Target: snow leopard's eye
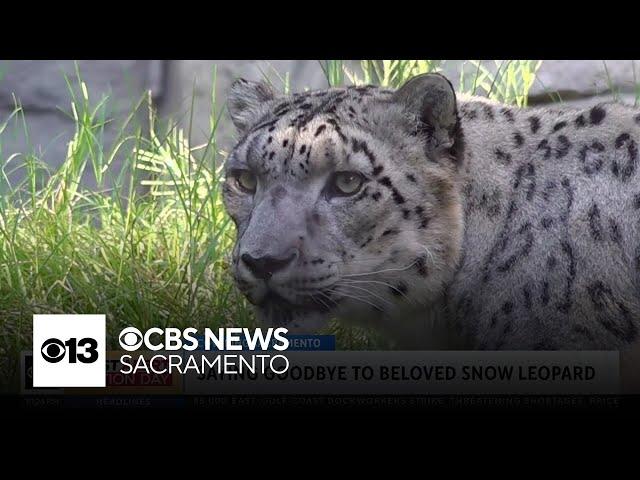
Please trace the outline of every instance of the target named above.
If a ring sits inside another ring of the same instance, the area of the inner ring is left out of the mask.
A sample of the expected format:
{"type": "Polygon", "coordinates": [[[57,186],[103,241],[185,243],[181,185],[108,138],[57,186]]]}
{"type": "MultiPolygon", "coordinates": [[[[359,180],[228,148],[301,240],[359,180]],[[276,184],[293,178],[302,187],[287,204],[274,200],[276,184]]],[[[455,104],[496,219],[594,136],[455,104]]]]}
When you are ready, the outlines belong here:
{"type": "Polygon", "coordinates": [[[248,170],[244,169],[239,169],[232,171],[230,176],[233,180],[238,188],[243,192],[251,194],[255,193],[256,188],[257,184],[257,178],[255,174],[248,170]]]}
{"type": "Polygon", "coordinates": [[[345,171],[343,172],[336,172],[332,177],[329,184],[330,192],[335,196],[350,196],[356,194],[361,188],[364,182],[364,178],[360,173],[351,171],[345,171]]]}

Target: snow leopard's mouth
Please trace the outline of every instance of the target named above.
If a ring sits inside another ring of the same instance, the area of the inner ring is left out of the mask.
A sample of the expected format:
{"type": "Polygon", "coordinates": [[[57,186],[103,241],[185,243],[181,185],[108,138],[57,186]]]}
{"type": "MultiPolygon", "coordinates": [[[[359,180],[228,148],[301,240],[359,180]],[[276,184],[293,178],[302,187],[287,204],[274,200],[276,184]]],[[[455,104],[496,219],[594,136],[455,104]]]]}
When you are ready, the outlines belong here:
{"type": "Polygon", "coordinates": [[[279,327],[286,327],[290,333],[303,334],[316,333],[326,327],[326,325],[331,316],[328,302],[323,303],[310,298],[294,303],[273,292],[269,292],[258,306],[258,319],[267,325],[279,327]]]}
{"type": "Polygon", "coordinates": [[[281,296],[277,293],[271,290],[270,290],[258,306],[264,309],[273,310],[283,312],[294,312],[299,313],[310,312],[325,313],[331,311],[330,302],[320,300],[318,297],[310,295],[304,297],[298,302],[294,303],[281,296]]]}

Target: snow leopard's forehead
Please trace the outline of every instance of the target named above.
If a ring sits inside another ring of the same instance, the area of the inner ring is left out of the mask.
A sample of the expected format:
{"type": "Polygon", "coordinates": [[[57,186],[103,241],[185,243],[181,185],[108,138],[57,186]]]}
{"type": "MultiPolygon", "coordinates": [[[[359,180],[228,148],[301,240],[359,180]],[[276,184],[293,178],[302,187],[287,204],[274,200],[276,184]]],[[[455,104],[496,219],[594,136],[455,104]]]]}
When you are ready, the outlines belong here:
{"type": "Polygon", "coordinates": [[[281,119],[286,119],[290,126],[302,128],[316,116],[324,114],[339,117],[344,120],[355,120],[359,113],[366,113],[363,109],[372,101],[382,99],[390,99],[395,91],[375,86],[368,85],[356,87],[333,88],[308,92],[296,93],[276,100],[267,114],[257,122],[253,129],[257,129],[276,122],[281,119]]]}
{"type": "Polygon", "coordinates": [[[374,86],[336,88],[295,94],[273,100],[260,119],[255,122],[238,143],[230,158],[232,164],[242,164],[269,178],[284,176],[296,178],[303,178],[323,170],[329,171],[340,166],[359,168],[375,168],[371,146],[368,142],[372,136],[384,137],[385,143],[393,144],[396,137],[402,137],[406,129],[404,114],[391,101],[394,91],[374,86]]]}

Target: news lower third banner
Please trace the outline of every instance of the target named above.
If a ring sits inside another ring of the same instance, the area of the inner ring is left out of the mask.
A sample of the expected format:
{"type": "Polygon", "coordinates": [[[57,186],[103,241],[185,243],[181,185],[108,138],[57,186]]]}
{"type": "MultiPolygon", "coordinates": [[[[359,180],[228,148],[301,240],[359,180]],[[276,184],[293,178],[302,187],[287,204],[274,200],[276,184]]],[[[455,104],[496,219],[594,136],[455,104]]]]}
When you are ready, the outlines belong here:
{"type": "Polygon", "coordinates": [[[178,394],[197,395],[261,394],[328,395],[385,395],[514,394],[531,395],[600,394],[620,394],[620,353],[613,351],[500,351],[335,351],[333,343],[325,339],[315,343],[316,349],[301,349],[281,352],[289,362],[285,373],[246,368],[249,362],[242,362],[252,354],[246,351],[232,352],[238,368],[225,364],[223,372],[218,361],[221,352],[138,352],[134,359],[123,351],[106,352],[106,386],[98,388],[34,388],[31,375],[33,362],[31,352],[22,352],[22,394],[83,394],[102,395],[125,394],[174,395],[178,394]],[[185,362],[188,355],[190,368],[185,362]]]}

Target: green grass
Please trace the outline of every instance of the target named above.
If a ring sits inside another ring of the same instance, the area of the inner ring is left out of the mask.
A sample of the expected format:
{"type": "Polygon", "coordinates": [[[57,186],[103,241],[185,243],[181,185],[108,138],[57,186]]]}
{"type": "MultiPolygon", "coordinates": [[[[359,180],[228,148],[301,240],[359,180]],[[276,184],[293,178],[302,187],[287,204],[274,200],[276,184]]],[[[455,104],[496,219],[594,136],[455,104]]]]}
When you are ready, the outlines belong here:
{"type": "MultiPolygon", "coordinates": [[[[190,146],[187,134],[174,126],[159,134],[152,106],[145,98],[122,125],[120,137],[107,152],[102,141],[104,102],[92,105],[83,84],[83,96],[77,99],[69,88],[76,131],[63,164],[52,173],[31,156],[24,157],[25,181],[12,187],[0,201],[0,359],[14,364],[0,365],[0,372],[14,371],[18,352],[31,344],[31,316],[35,313],[107,313],[109,335],[130,324],[144,329],[153,326],[253,325],[253,317],[248,305],[233,286],[228,259],[235,233],[222,205],[220,191],[221,163],[216,146],[215,133],[219,117],[212,119],[212,134],[206,145],[190,146]],[[144,136],[139,126],[127,131],[136,109],[149,110],[150,132],[144,136]],[[86,172],[95,178],[97,188],[89,190],[79,182],[86,172]],[[116,173],[111,166],[118,152],[124,153],[123,169],[116,173]]],[[[20,119],[23,113],[18,105],[13,115],[20,119]]]]}
{"type": "MultiPolygon", "coordinates": [[[[68,81],[71,110],[76,130],[62,165],[51,172],[33,153],[2,158],[0,178],[6,192],[0,198],[0,389],[16,379],[20,351],[31,348],[31,316],[36,313],[106,313],[111,349],[120,329],[130,325],[143,329],[153,326],[174,326],[178,327],[255,326],[255,321],[250,306],[234,287],[228,260],[236,232],[221,202],[221,166],[224,159],[217,147],[216,132],[224,110],[212,95],[214,107],[210,117],[210,135],[206,144],[193,146],[189,141],[190,135],[171,122],[161,122],[156,117],[150,97],[143,97],[120,124],[117,141],[108,149],[103,142],[104,127],[110,122],[107,99],[93,100],[83,83],[74,86],[68,81]],[[8,179],[16,169],[23,171],[25,180],[15,185],[8,179]],[[86,188],[80,180],[87,175],[94,177],[97,188],[86,188]],[[144,128],[135,121],[140,112],[147,113],[149,125],[144,128]],[[113,165],[118,156],[123,157],[122,168],[116,171],[113,165]]],[[[494,75],[478,63],[469,63],[474,76],[460,78],[461,87],[512,103],[524,104],[537,64],[528,61],[508,63],[494,75]]],[[[362,61],[360,75],[348,70],[342,61],[324,61],[322,65],[330,84],[355,83],[377,83],[394,88],[415,74],[440,69],[441,61],[362,61]]],[[[374,332],[333,324],[331,331],[337,335],[339,348],[376,348],[388,344],[374,332]]],[[[10,121],[28,130],[18,99],[12,116],[0,128],[0,140],[10,121]]],[[[284,91],[289,89],[288,75],[279,75],[284,91]]]]}
{"type": "MultiPolygon", "coordinates": [[[[466,60],[461,66],[458,79],[450,78],[459,92],[475,95],[485,96],[497,101],[522,107],[526,106],[528,93],[534,82],[536,73],[543,61],[538,60],[517,60],[495,61],[491,64],[477,60],[466,60]]],[[[363,60],[359,62],[358,71],[341,60],[328,60],[320,62],[329,86],[337,86],[346,83],[358,85],[365,84],[374,84],[396,89],[415,75],[432,72],[443,72],[447,60],[363,60]]]]}

